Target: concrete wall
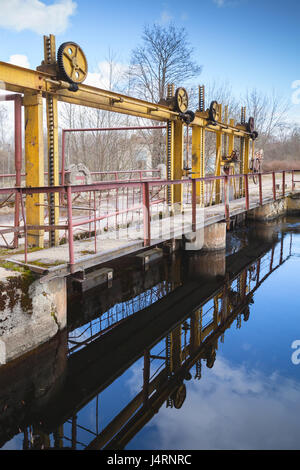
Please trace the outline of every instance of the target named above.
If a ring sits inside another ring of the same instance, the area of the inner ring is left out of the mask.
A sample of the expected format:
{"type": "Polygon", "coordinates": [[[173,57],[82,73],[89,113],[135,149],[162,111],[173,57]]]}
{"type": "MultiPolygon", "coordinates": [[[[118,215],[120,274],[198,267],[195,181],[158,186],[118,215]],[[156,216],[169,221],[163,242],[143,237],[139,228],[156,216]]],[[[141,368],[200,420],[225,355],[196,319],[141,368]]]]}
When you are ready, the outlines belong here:
{"type": "Polygon", "coordinates": [[[11,271],[0,267],[0,364],[4,364],[13,359],[33,349],[37,346],[47,341],[51,338],[60,330],[66,327],[66,312],[67,308],[66,281],[63,277],[43,283],[38,279],[34,279],[30,273],[11,271]]]}

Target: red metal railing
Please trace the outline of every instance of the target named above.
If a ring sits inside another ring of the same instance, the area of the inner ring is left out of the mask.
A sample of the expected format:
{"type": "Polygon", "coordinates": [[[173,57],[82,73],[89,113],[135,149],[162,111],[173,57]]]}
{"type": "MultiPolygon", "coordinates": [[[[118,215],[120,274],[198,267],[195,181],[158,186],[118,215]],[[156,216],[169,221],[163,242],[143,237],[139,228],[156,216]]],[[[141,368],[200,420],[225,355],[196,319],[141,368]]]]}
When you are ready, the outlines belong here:
{"type": "MultiPolygon", "coordinates": [[[[78,230],[85,231],[87,237],[94,238],[94,253],[98,251],[97,243],[100,232],[103,240],[106,235],[110,240],[113,234],[128,229],[129,224],[133,232],[139,224],[142,228],[142,238],[144,246],[149,246],[153,240],[157,243],[159,221],[164,225],[171,221],[176,222],[176,214],[173,210],[173,205],[168,206],[166,196],[167,188],[179,186],[183,194],[181,206],[190,224],[190,231],[196,231],[199,226],[199,216],[204,207],[209,208],[205,218],[215,217],[215,212],[209,213],[211,211],[216,211],[220,220],[230,221],[230,216],[235,214],[237,203],[239,211],[248,210],[268,202],[282,198],[289,192],[293,191],[297,182],[295,178],[296,169],[288,171],[266,172],[259,175],[259,185],[251,184],[251,174],[227,175],[178,180],[162,180],[102,182],[80,185],[69,185],[53,187],[27,188],[0,188],[0,194],[7,194],[11,192],[20,197],[23,226],[0,226],[0,236],[12,232],[18,236],[23,234],[25,247],[24,258],[26,264],[28,260],[28,237],[32,231],[37,230],[49,231],[55,229],[62,231],[67,235],[69,250],[69,261],[71,272],[74,268],[75,260],[75,252],[74,239],[78,230]],[[24,201],[24,197],[32,194],[41,193],[46,195],[51,192],[59,193],[64,203],[61,207],[62,222],[57,225],[29,225],[26,221],[26,213],[24,201]],[[213,188],[212,182],[220,184],[219,194],[221,201],[211,197],[201,198],[197,192],[197,183],[207,185],[207,192],[213,188]],[[238,185],[243,181],[242,192],[236,193],[239,189],[238,185]],[[88,211],[88,217],[81,218],[84,212],[88,211]],[[74,217],[75,211],[79,211],[79,216],[74,217]]],[[[163,231],[162,239],[166,239],[163,231]]]]}

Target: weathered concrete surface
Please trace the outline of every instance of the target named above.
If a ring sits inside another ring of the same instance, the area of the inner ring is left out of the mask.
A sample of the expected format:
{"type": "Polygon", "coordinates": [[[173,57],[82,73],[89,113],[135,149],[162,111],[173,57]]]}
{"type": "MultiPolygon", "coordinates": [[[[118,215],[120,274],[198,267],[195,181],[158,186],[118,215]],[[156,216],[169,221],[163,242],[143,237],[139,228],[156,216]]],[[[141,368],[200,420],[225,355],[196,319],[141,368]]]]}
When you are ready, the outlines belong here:
{"type": "Polygon", "coordinates": [[[186,241],[185,246],[185,250],[190,251],[196,251],[200,250],[207,251],[212,251],[225,250],[226,246],[226,222],[219,222],[214,224],[210,225],[189,234],[185,238],[186,241]]]}
{"type": "Polygon", "coordinates": [[[289,198],[283,198],[276,201],[273,201],[264,205],[249,211],[247,214],[248,219],[257,220],[263,220],[261,221],[271,220],[286,214],[287,210],[288,202],[287,202],[289,198]]]}
{"type": "Polygon", "coordinates": [[[58,278],[45,283],[41,283],[40,279],[35,279],[25,273],[5,270],[1,269],[0,281],[1,285],[0,294],[0,364],[4,364],[13,359],[33,349],[37,346],[47,341],[66,326],[66,312],[67,308],[66,301],[66,280],[63,278],[58,278]]]}
{"type": "Polygon", "coordinates": [[[299,215],[300,213],[300,193],[295,193],[287,198],[287,213],[291,215],[299,215]]]}

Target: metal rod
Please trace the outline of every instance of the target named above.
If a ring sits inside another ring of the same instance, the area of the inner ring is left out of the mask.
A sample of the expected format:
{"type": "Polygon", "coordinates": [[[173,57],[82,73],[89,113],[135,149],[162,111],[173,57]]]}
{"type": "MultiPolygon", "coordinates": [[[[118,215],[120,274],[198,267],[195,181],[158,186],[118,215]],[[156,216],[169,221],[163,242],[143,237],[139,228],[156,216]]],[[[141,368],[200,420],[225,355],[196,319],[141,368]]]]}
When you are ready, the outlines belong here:
{"type": "Polygon", "coordinates": [[[150,225],[150,211],[149,190],[149,184],[148,182],[144,182],[143,184],[142,182],[143,205],[144,230],[144,245],[149,247],[151,238],[150,225]]]}
{"type": "Polygon", "coordinates": [[[72,212],[72,199],[71,186],[67,186],[67,201],[68,221],[68,234],[69,254],[70,269],[71,273],[72,273],[74,269],[74,248],[73,233],[72,212]]]}

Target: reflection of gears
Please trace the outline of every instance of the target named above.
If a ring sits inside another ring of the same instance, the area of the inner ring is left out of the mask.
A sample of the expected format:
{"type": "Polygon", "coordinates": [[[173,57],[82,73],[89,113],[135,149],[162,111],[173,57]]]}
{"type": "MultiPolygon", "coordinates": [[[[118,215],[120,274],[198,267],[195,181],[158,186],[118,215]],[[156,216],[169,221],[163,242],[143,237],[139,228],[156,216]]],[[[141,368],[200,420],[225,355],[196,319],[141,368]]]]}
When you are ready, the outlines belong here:
{"type": "Polygon", "coordinates": [[[186,396],[186,388],[185,384],[181,384],[177,389],[172,395],[171,397],[173,401],[174,407],[177,409],[181,408],[185,400],[186,396]]]}
{"type": "Polygon", "coordinates": [[[188,107],[188,95],[186,89],[182,87],[178,87],[175,93],[175,102],[176,110],[179,112],[184,113],[187,111],[188,107]]]}
{"type": "Polygon", "coordinates": [[[248,321],[250,314],[250,310],[249,305],[248,305],[245,310],[243,314],[243,318],[245,322],[248,321]]]}
{"type": "Polygon", "coordinates": [[[215,362],[216,356],[216,352],[214,349],[211,354],[207,359],[207,360],[206,364],[207,368],[212,368],[215,362]]]}
{"type": "Polygon", "coordinates": [[[185,376],[185,380],[188,381],[192,379],[192,375],[188,370],[185,376]]]}
{"type": "Polygon", "coordinates": [[[78,84],[82,83],[85,79],[87,75],[88,69],[87,60],[80,46],[75,43],[71,42],[64,42],[59,48],[57,54],[57,61],[59,69],[59,74],[61,79],[66,81],[72,84],[78,84]]]}

